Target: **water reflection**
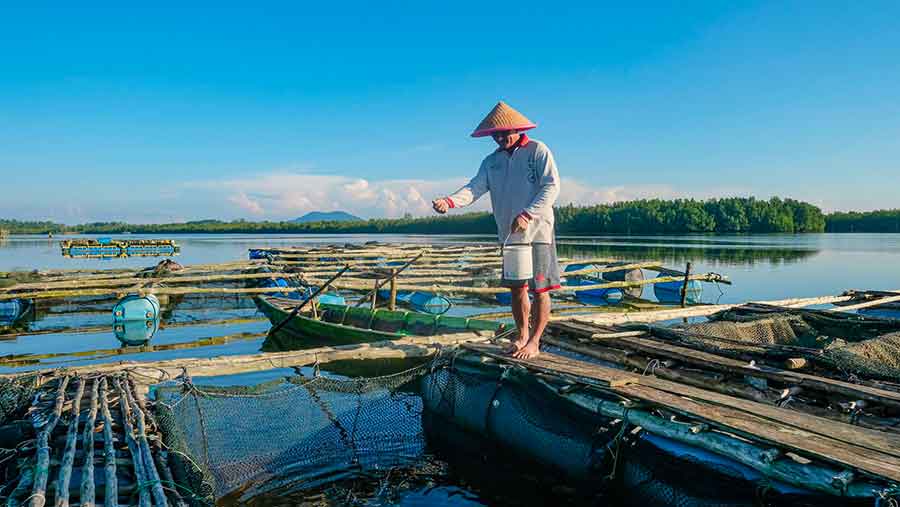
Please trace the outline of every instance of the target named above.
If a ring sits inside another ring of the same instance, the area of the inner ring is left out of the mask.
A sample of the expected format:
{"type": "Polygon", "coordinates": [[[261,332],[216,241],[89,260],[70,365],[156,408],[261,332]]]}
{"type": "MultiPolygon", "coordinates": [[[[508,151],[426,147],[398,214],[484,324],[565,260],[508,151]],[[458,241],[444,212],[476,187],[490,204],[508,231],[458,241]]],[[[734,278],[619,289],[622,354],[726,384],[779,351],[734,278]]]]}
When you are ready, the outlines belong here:
{"type": "Polygon", "coordinates": [[[759,263],[776,264],[789,264],[807,260],[820,252],[816,249],[793,248],[781,246],[739,245],[722,245],[717,243],[701,246],[695,246],[689,242],[685,245],[661,244],[657,242],[649,244],[614,242],[579,243],[559,242],[558,251],[560,256],[576,258],[597,257],[607,257],[620,260],[649,261],[657,260],[671,266],[681,266],[688,261],[702,260],[711,265],[750,266],[759,263]]]}

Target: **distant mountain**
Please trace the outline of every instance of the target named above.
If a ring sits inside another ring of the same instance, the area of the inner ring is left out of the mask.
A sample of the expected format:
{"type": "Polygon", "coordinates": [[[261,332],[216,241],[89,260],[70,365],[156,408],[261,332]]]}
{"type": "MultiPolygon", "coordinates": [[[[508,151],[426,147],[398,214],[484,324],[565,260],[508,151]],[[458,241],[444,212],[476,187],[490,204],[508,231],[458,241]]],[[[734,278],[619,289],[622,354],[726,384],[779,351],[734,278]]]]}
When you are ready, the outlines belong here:
{"type": "Polygon", "coordinates": [[[302,223],[328,221],[361,221],[363,219],[343,211],[325,212],[313,211],[291,221],[295,223],[302,223]]]}

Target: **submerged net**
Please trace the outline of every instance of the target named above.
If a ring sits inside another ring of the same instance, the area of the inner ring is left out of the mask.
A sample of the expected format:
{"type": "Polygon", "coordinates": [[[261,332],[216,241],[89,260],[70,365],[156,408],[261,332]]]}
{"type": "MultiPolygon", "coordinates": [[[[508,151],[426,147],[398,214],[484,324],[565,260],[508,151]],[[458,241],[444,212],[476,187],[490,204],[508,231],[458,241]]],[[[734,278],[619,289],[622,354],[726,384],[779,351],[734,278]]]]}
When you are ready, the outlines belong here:
{"type": "Polygon", "coordinates": [[[198,387],[187,382],[160,391],[156,408],[158,422],[171,456],[176,475],[207,503],[232,495],[241,494],[243,499],[274,489],[292,490],[309,488],[356,474],[402,465],[422,455],[424,444],[421,425],[422,398],[402,388],[424,372],[424,366],[398,374],[375,378],[355,379],[338,379],[323,377],[289,377],[253,387],[198,387]]]}
{"type": "Polygon", "coordinates": [[[900,323],[875,319],[864,319],[853,316],[826,315],[822,312],[792,312],[768,312],[750,315],[734,312],[726,312],[712,321],[678,326],[667,330],[655,329],[655,332],[669,336],[691,346],[718,353],[737,355],[746,353],[777,357],[809,357],[821,365],[832,368],[847,376],[872,377],[900,381],[900,323]]]}

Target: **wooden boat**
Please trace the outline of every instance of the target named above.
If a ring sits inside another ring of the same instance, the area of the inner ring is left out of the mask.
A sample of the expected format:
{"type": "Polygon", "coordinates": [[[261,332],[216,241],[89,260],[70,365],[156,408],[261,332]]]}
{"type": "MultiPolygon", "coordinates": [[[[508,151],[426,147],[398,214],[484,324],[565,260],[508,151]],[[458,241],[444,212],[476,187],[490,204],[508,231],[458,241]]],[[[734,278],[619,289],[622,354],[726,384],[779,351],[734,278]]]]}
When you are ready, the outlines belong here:
{"type": "MultiPolygon", "coordinates": [[[[335,345],[399,339],[409,335],[429,336],[478,331],[498,332],[504,329],[505,325],[498,322],[461,317],[428,314],[411,311],[361,308],[356,308],[344,305],[319,304],[316,317],[308,312],[296,315],[281,330],[276,344],[274,337],[263,347],[263,351],[286,350],[302,345],[321,344],[325,343],[335,345]]],[[[260,311],[275,325],[283,322],[298,304],[298,300],[267,296],[258,296],[255,300],[260,311]]]]}

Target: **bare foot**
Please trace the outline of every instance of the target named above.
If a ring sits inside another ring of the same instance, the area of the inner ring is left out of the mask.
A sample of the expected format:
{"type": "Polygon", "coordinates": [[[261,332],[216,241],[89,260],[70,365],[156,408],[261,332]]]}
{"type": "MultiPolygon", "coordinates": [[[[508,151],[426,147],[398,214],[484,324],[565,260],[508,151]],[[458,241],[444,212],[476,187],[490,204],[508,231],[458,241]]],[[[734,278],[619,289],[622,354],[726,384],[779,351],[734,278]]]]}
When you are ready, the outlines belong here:
{"type": "Polygon", "coordinates": [[[537,356],[540,352],[539,345],[539,341],[532,340],[528,342],[525,346],[520,348],[516,351],[512,353],[512,357],[519,359],[529,359],[537,356]]]}
{"type": "Polygon", "coordinates": [[[512,342],[506,349],[506,353],[511,354],[515,354],[527,345],[529,341],[528,335],[519,334],[518,338],[512,342]]]}

